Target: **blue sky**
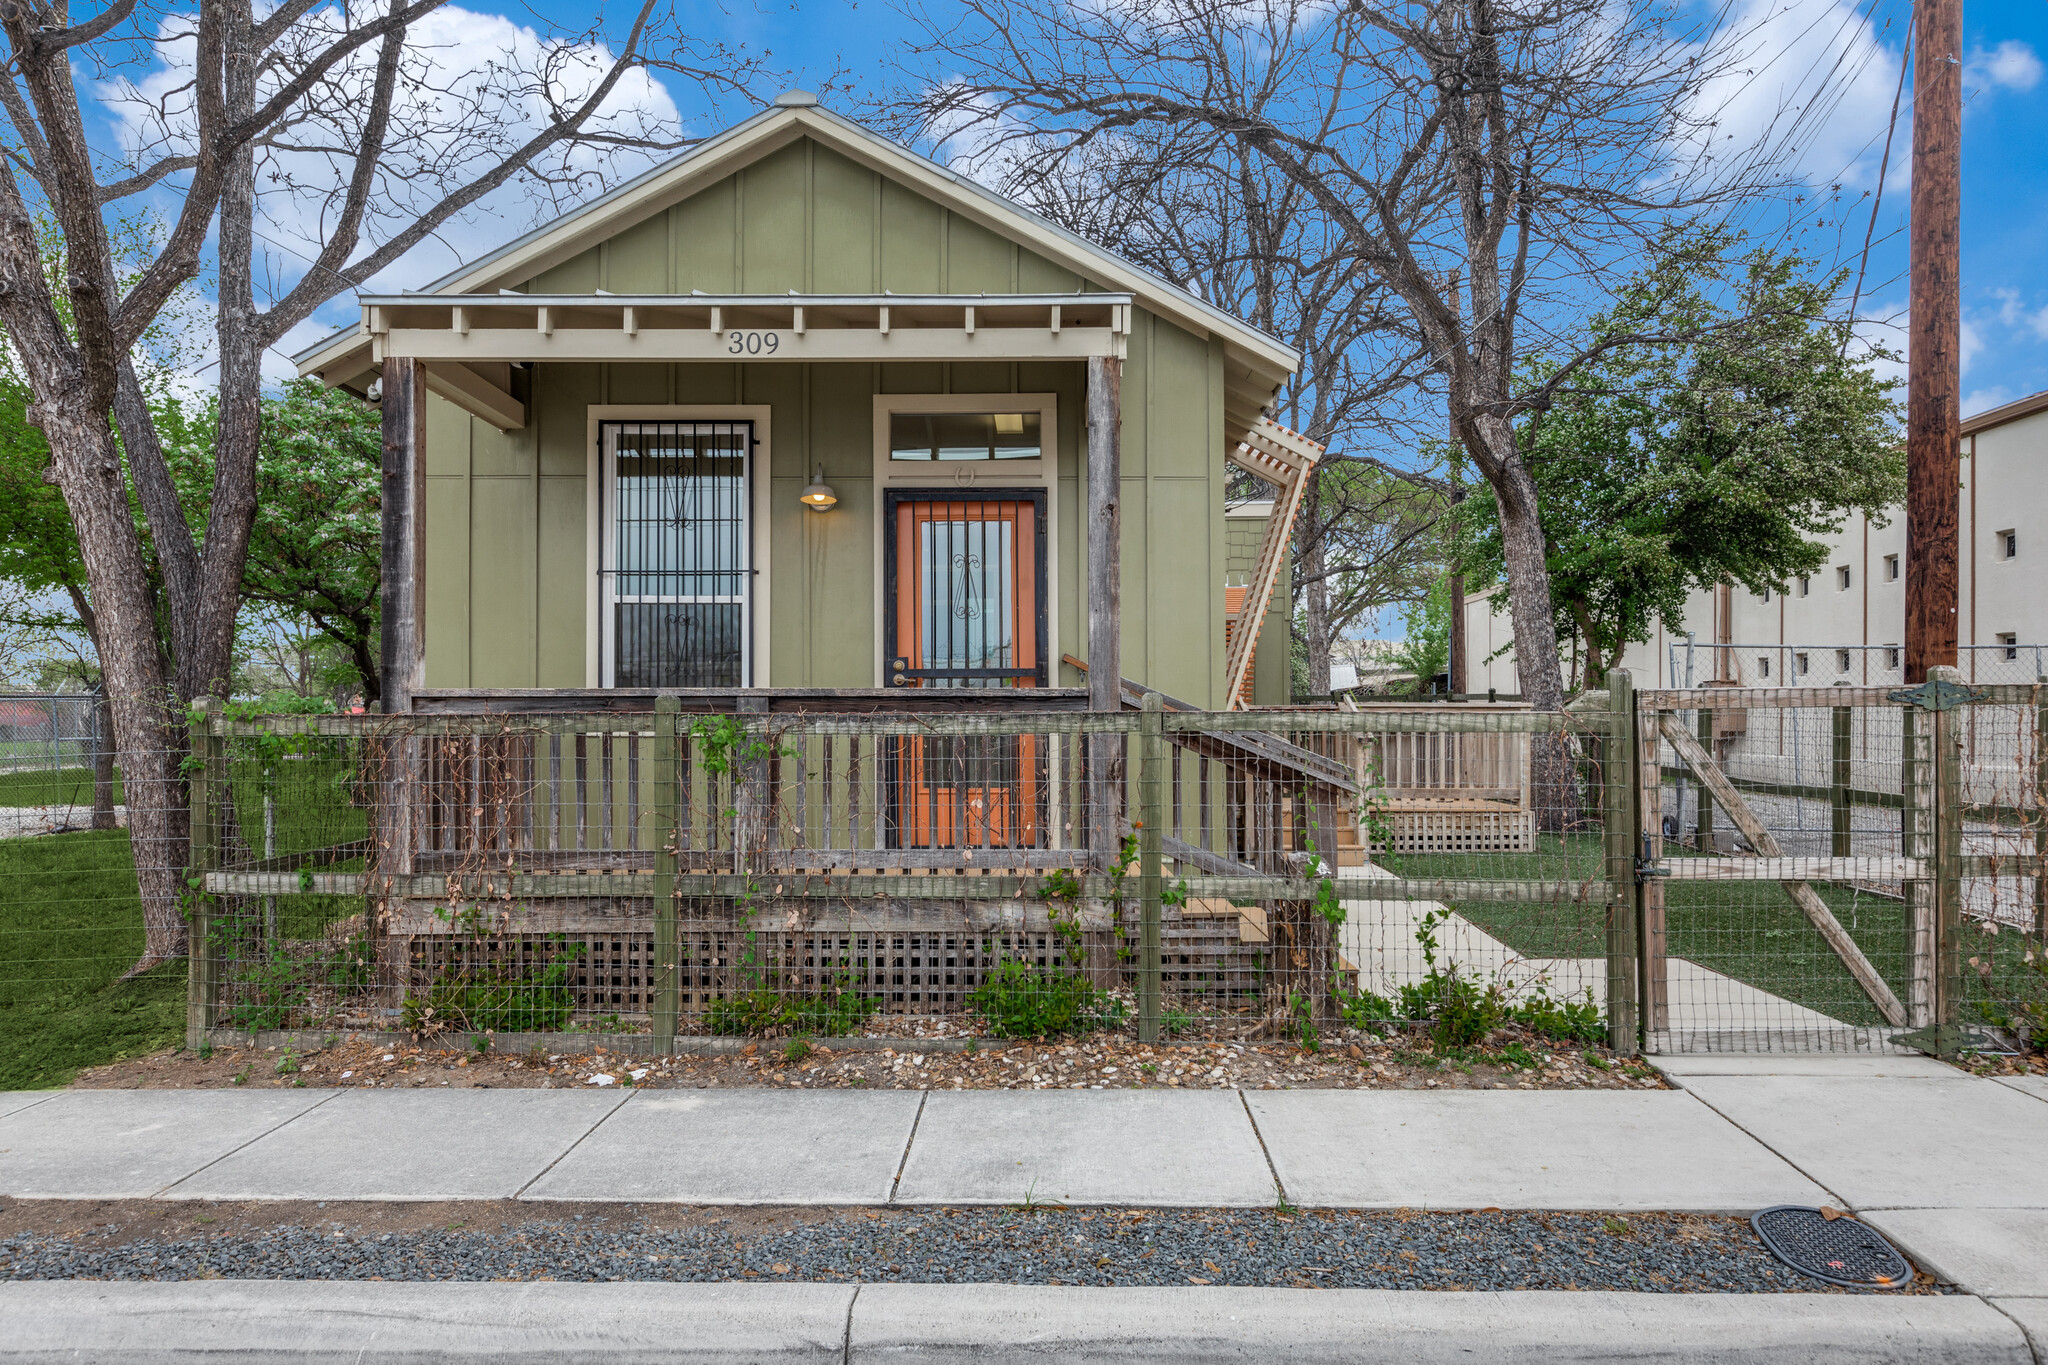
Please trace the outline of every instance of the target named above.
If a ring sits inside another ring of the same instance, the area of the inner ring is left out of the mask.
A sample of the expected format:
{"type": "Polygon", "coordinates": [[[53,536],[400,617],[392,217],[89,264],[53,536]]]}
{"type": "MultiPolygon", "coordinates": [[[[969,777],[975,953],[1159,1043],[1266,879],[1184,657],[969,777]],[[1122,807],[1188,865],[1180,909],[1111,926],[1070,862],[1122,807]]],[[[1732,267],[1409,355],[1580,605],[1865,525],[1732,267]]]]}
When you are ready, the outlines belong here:
{"type": "MultiPolygon", "coordinates": [[[[2048,5],[2039,0],[1973,0],[1966,12],[1963,293],[1966,322],[1964,388],[1966,414],[2048,387],[2048,178],[2043,178],[2042,129],[2048,129],[2048,5]]],[[[1828,93],[1799,125],[1796,165],[1816,191],[1799,239],[1826,262],[1855,267],[1861,254],[1897,82],[1909,0],[1727,0],[1727,7],[1752,36],[1746,55],[1755,71],[1724,115],[1726,127],[1761,129],[1786,104],[1807,104],[1823,85],[1828,93]]],[[[817,88],[837,73],[851,88],[828,99],[843,109],[890,84],[914,28],[891,0],[731,0],[729,9],[701,0],[676,0],[706,36],[744,47],[790,75],[750,92],[764,102],[790,83],[817,88]]],[[[1860,298],[1868,334],[1903,345],[1911,90],[1898,126],[1860,298]]],[[[487,46],[520,25],[583,30],[593,20],[590,0],[542,0],[530,6],[456,0],[458,7],[437,17],[452,34],[447,61],[467,60],[459,47],[487,46]]],[[[531,202],[515,198],[501,216],[457,226],[376,281],[380,288],[417,286],[530,226],[531,202]]],[[[346,298],[332,301],[284,342],[270,363],[278,374],[289,372],[283,356],[355,317],[346,298]]],[[[713,113],[687,89],[671,86],[669,94],[695,132],[708,132],[751,111],[738,100],[713,113]]],[[[287,284],[302,270],[306,244],[317,233],[300,236],[298,247],[273,240],[272,277],[287,284]]],[[[941,21],[953,0],[925,0],[941,21]]],[[[608,17],[630,14],[630,0],[622,0],[608,17]]]]}
{"type": "MultiPolygon", "coordinates": [[[[1967,324],[1964,410],[1969,413],[2048,387],[2048,161],[2042,131],[2048,128],[2048,5],[2038,0],[1972,0],[1965,13],[1969,81],[1965,128],[1963,290],[1967,324]]],[[[1853,265],[1860,254],[1899,65],[1901,34],[1910,12],[1903,0],[1857,6],[1779,0],[1750,6],[1763,25],[1761,42],[1779,47],[1781,88],[1794,92],[1812,83],[1817,43],[1827,48],[1830,69],[1848,88],[1827,127],[1812,134],[1808,173],[1820,185],[1850,170],[1844,210],[1808,240],[1853,265]],[[1860,36],[1842,21],[1854,14],[1862,23],[1860,36]]],[[[799,84],[817,85],[837,69],[870,89],[900,56],[911,25],[888,0],[759,0],[758,9],[736,0],[728,12],[702,7],[708,30],[771,55],[799,84]]],[[[1910,93],[1908,88],[1874,238],[1860,313],[1893,322],[1903,314],[1906,262],[1904,232],[1910,150],[1910,93]]],[[[557,2],[536,9],[567,24],[584,10],[557,2]]],[[[944,14],[944,0],[933,0],[933,13],[944,14]]]]}

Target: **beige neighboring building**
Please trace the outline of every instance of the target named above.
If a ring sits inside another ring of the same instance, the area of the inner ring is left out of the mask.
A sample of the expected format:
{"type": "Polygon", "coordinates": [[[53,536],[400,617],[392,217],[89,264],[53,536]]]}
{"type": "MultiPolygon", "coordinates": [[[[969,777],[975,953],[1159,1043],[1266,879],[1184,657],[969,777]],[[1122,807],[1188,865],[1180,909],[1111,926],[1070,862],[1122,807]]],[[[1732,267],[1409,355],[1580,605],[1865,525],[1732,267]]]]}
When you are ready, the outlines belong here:
{"type": "MultiPolygon", "coordinates": [[[[1692,681],[1726,678],[1750,686],[1878,684],[1902,680],[1905,537],[1904,508],[1893,508],[1881,524],[1857,515],[1832,540],[1827,564],[1786,593],[1698,592],[1687,603],[1686,624],[1693,632],[1692,681]]],[[[2048,669],[2048,433],[2048,390],[1965,419],[1961,426],[1959,530],[1959,666],[1967,680],[2029,683],[2048,669]]],[[[1467,598],[1468,688],[1519,691],[1504,586],[1467,598]]],[[[1685,633],[1658,630],[1649,645],[1631,645],[1622,660],[1642,686],[1685,686],[1688,653],[1685,633]]]]}

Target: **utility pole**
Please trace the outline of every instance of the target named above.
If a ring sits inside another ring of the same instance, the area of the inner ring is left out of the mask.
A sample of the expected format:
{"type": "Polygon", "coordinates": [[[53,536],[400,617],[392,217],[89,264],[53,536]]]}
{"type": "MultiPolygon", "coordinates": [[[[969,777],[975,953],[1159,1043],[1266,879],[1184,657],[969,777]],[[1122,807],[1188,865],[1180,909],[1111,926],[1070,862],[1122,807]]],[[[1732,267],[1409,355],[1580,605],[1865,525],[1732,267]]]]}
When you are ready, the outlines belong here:
{"type": "Polygon", "coordinates": [[[1925,682],[1930,667],[1957,663],[1959,582],[1957,549],[1960,352],[1959,244],[1962,0],[1918,0],[1915,6],[1912,188],[1910,218],[1910,289],[1907,457],[1908,471],[1904,673],[1908,684],[1925,682]]]}

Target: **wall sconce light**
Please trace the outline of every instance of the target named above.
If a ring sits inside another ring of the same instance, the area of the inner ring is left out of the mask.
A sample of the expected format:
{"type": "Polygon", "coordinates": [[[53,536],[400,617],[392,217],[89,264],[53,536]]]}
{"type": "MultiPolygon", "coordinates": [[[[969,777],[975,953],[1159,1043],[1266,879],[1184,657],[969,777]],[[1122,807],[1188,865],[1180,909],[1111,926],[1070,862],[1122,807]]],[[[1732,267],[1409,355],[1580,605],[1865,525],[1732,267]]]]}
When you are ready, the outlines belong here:
{"type": "Polygon", "coordinates": [[[829,484],[825,482],[821,464],[815,467],[813,481],[800,493],[800,501],[813,511],[822,512],[830,510],[838,501],[836,493],[829,484]]]}

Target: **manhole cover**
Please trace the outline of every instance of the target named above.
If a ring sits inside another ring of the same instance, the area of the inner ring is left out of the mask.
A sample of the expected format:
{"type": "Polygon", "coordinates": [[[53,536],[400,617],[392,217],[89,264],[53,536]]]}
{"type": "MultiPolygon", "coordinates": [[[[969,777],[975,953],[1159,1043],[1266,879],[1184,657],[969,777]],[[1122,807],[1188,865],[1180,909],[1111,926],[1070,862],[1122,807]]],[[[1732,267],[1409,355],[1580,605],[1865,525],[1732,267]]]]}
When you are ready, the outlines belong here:
{"type": "Polygon", "coordinates": [[[1786,1264],[1811,1277],[1839,1286],[1888,1289],[1902,1287],[1911,1282],[1912,1269],[1898,1251],[1882,1236],[1858,1220],[1843,1214],[1829,1220],[1819,1208],[1787,1205],[1770,1207],[1754,1215],[1751,1223],[1767,1248],[1786,1264]]]}

